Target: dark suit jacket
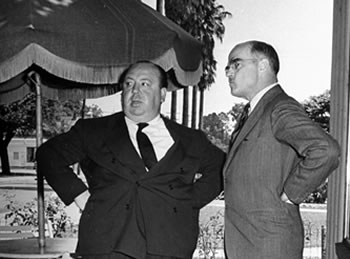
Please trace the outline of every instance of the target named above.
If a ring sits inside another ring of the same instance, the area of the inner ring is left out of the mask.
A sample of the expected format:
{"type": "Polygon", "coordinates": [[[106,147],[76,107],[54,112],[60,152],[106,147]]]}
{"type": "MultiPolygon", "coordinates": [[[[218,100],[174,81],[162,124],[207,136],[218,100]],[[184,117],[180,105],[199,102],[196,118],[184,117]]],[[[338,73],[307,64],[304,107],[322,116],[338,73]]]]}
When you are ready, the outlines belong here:
{"type": "Polygon", "coordinates": [[[346,259],[350,258],[350,240],[346,238],[341,242],[339,242],[335,244],[336,250],[336,254],[339,259],[346,259]]]}
{"type": "Polygon", "coordinates": [[[225,241],[228,258],[233,259],[250,259],[254,258],[265,259],[293,259],[302,258],[303,242],[303,228],[298,205],[313,191],[317,188],[338,165],[339,147],[336,141],[315,123],[310,120],[299,103],[287,95],[279,86],[275,86],[264,95],[250,115],[234,142],[230,151],[224,168],[225,186],[225,204],[226,208],[225,227],[225,241]],[[284,192],[295,205],[282,202],[280,196],[284,192]]]}
{"type": "Polygon", "coordinates": [[[81,120],[68,132],[49,140],[38,149],[37,155],[38,169],[63,201],[67,205],[73,202],[75,197],[85,191],[87,187],[76,175],[69,166],[79,161],[88,184],[91,196],[80,218],[77,254],[107,254],[113,251],[118,251],[137,258],[143,258],[146,253],[159,255],[180,257],[190,257],[195,249],[198,232],[198,219],[199,209],[215,198],[222,190],[221,175],[224,153],[210,143],[201,131],[190,129],[166,119],[165,124],[175,142],[165,156],[150,171],[146,172],[142,161],[130,140],[123,113],[118,113],[113,115],[100,118],[81,120]],[[202,178],[195,183],[193,181],[196,173],[202,174],[202,178]]]}

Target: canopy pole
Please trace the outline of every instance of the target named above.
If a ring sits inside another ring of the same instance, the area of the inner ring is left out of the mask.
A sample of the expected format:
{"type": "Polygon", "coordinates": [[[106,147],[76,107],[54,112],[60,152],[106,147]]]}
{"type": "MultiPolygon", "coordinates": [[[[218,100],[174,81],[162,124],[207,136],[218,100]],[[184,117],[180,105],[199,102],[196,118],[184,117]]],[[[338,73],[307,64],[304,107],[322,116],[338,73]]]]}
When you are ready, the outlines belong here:
{"type": "MultiPolygon", "coordinates": [[[[38,231],[39,235],[38,240],[39,244],[39,248],[42,249],[45,247],[45,230],[44,197],[44,178],[42,174],[37,170],[37,189],[38,223],[38,231]]],[[[33,72],[36,96],[36,141],[37,149],[42,143],[42,138],[43,140],[42,133],[42,107],[41,84],[41,80],[40,76],[37,72],[33,72]]]]}

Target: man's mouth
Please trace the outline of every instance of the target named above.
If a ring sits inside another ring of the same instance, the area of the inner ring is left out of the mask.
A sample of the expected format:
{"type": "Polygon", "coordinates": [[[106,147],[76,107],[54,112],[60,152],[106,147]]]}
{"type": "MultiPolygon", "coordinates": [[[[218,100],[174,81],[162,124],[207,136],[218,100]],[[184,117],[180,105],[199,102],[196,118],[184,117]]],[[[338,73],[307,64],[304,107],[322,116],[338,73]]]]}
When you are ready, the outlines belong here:
{"type": "Polygon", "coordinates": [[[132,99],[130,103],[132,107],[133,106],[137,106],[141,104],[143,102],[139,99],[132,99]]]}

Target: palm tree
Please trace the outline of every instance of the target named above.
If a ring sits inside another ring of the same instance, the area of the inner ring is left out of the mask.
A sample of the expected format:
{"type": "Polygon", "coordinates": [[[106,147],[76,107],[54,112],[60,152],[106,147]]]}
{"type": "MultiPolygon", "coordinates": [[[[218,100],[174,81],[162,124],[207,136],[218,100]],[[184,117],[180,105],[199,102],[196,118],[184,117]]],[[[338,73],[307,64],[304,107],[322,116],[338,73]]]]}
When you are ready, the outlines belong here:
{"type": "MultiPolygon", "coordinates": [[[[203,43],[202,58],[203,56],[203,74],[198,85],[193,87],[192,102],[192,127],[196,127],[197,101],[197,93],[199,88],[200,94],[200,100],[199,129],[201,126],[203,113],[204,95],[204,90],[209,88],[214,81],[216,66],[216,61],[213,55],[213,51],[215,43],[213,38],[215,37],[222,41],[225,30],[225,27],[223,21],[226,17],[231,16],[231,13],[225,11],[223,6],[216,3],[216,0],[186,0],[182,1],[172,0],[165,0],[165,13],[168,18],[178,24],[193,36],[203,43]]],[[[188,112],[185,111],[183,116],[183,121],[186,121],[186,115],[188,119],[188,112]]],[[[184,102],[188,102],[188,100],[184,100],[184,102]]]]}

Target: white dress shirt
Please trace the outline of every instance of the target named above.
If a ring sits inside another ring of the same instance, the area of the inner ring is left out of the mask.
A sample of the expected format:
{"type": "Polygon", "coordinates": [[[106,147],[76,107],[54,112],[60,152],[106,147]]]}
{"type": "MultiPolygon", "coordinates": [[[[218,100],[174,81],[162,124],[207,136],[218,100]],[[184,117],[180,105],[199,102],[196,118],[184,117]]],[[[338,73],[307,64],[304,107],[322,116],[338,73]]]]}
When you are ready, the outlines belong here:
{"type": "Polygon", "coordinates": [[[267,91],[268,91],[275,86],[278,85],[278,82],[275,83],[271,85],[266,87],[259,92],[254,96],[250,102],[250,107],[249,114],[251,114],[251,113],[256,106],[257,104],[267,91]]]}
{"type": "MultiPolygon", "coordinates": [[[[155,151],[156,155],[158,161],[162,159],[170,148],[174,143],[174,141],[165,125],[163,120],[159,115],[151,121],[147,122],[149,125],[142,130],[146,134],[150,140],[152,144],[155,151]]],[[[138,127],[137,123],[133,121],[126,117],[125,119],[129,134],[131,140],[135,148],[141,157],[136,137],[136,132],[137,134],[138,127]]]]}

